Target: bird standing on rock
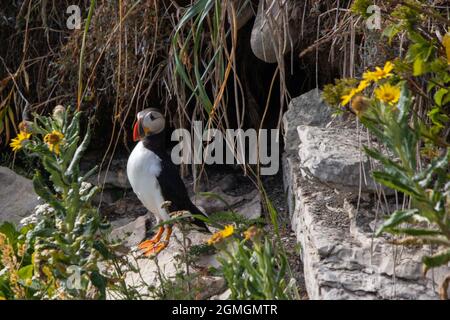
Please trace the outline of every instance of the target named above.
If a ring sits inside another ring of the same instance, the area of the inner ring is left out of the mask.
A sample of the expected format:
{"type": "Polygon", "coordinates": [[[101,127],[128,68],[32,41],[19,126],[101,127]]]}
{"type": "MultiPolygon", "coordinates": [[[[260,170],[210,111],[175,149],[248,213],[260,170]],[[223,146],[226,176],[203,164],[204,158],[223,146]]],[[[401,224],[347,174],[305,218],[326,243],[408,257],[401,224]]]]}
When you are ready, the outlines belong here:
{"type": "MultiPolygon", "coordinates": [[[[189,197],[185,186],[179,174],[178,170],[165,150],[165,119],[161,112],[156,109],[148,108],[138,113],[133,132],[133,140],[139,142],[132,151],[127,164],[127,175],[133,190],[144,206],[155,215],[158,224],[170,219],[169,212],[180,211],[188,211],[192,214],[205,216],[192,202],[189,197]],[[163,205],[167,201],[171,202],[168,208],[163,205]]],[[[138,247],[147,255],[157,254],[167,247],[172,233],[172,228],[169,224],[160,227],[154,237],[141,243],[138,247]],[[165,239],[161,241],[164,231],[166,231],[165,239]]],[[[194,218],[193,223],[202,229],[209,232],[205,222],[194,218]]]]}

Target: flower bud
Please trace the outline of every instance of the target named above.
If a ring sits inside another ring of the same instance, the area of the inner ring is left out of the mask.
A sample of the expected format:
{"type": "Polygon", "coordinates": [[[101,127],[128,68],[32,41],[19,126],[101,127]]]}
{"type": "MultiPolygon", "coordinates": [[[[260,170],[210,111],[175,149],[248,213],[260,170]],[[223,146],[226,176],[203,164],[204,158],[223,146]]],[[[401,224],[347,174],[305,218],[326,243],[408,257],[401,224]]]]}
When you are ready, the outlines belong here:
{"type": "Polygon", "coordinates": [[[64,114],[66,111],[65,107],[61,105],[57,105],[53,110],[53,114],[52,116],[55,121],[57,121],[60,126],[62,126],[64,119],[64,114]]]}

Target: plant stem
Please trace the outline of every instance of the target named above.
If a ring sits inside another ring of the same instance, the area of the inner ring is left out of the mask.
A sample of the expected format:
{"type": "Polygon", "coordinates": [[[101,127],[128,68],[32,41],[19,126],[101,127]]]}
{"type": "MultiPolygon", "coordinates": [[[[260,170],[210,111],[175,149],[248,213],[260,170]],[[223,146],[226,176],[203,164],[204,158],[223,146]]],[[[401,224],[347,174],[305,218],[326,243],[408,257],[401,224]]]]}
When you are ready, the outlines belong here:
{"type": "Polygon", "coordinates": [[[81,103],[83,95],[83,72],[84,56],[86,48],[86,40],[90,25],[95,6],[96,2],[96,0],[91,0],[90,2],[90,6],[87,18],[83,35],[82,42],[80,57],[79,63],[78,80],[78,84],[77,105],[77,109],[79,112],[81,105],[81,103]]]}

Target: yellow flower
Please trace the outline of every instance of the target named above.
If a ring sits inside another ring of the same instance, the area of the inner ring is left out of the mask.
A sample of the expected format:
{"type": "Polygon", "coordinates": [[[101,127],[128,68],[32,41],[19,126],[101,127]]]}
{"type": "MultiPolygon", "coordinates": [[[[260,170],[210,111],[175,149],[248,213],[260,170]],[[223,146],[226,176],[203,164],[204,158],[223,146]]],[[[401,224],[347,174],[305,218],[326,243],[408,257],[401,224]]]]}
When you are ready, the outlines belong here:
{"type": "Polygon", "coordinates": [[[370,82],[365,80],[362,80],[359,84],[357,88],[352,88],[349,92],[348,94],[342,96],[341,99],[341,104],[344,106],[348,104],[356,95],[366,89],[370,82]]]}
{"type": "Polygon", "coordinates": [[[359,84],[357,88],[356,89],[356,90],[358,93],[363,91],[363,90],[367,88],[370,83],[369,81],[363,80],[359,83],[359,84]]]}
{"type": "Polygon", "coordinates": [[[228,237],[229,237],[234,233],[234,229],[233,225],[227,225],[224,229],[213,234],[210,239],[207,240],[208,245],[212,245],[217,243],[228,237]]]}
{"type": "Polygon", "coordinates": [[[400,88],[396,86],[393,86],[389,84],[384,84],[375,90],[375,96],[380,100],[385,103],[392,105],[398,102],[400,97],[400,88]]]}
{"type": "Polygon", "coordinates": [[[64,135],[60,132],[55,130],[48,134],[44,137],[44,141],[48,146],[50,151],[55,153],[55,154],[59,155],[60,151],[60,143],[61,145],[63,138],[64,140],[64,135]]]}
{"type": "Polygon", "coordinates": [[[11,140],[10,147],[14,150],[12,151],[17,151],[19,150],[28,142],[31,135],[32,134],[28,133],[21,131],[17,136],[17,137],[11,140]]]}
{"type": "Polygon", "coordinates": [[[343,95],[341,98],[341,104],[344,106],[348,104],[351,100],[357,93],[356,89],[352,88],[350,91],[347,95],[343,95]]]}
{"type": "Polygon", "coordinates": [[[226,238],[230,236],[234,233],[234,226],[232,225],[227,225],[222,232],[223,239],[224,238],[226,238]]]}
{"type": "Polygon", "coordinates": [[[258,238],[259,238],[260,234],[261,234],[261,230],[255,226],[251,226],[249,229],[244,232],[244,236],[245,240],[254,240],[258,238]]]}
{"type": "Polygon", "coordinates": [[[389,61],[388,60],[382,70],[380,67],[376,67],[376,71],[368,71],[363,74],[363,79],[367,81],[368,82],[375,81],[373,82],[378,82],[378,81],[389,77],[393,75],[391,72],[395,66],[389,61]]]}

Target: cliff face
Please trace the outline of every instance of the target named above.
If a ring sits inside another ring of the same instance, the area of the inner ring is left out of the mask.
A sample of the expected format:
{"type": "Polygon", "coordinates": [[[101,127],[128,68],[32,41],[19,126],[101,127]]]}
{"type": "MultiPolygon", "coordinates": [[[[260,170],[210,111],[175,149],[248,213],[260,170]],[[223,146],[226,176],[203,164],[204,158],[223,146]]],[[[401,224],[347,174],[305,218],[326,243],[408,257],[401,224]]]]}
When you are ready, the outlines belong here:
{"type": "Polygon", "coordinates": [[[383,190],[371,180],[369,169],[377,165],[368,161],[362,150],[362,146],[369,143],[366,132],[357,129],[354,123],[341,118],[331,120],[324,112],[324,105],[316,91],[312,91],[292,101],[284,118],[287,148],[283,158],[284,184],[288,196],[290,216],[293,228],[302,247],[301,258],[304,264],[306,286],[310,299],[438,299],[437,288],[450,268],[444,267],[435,270],[425,278],[422,273],[422,256],[432,248],[426,247],[421,249],[396,246],[389,243],[390,238],[375,238],[373,234],[385,216],[396,209],[396,197],[391,190],[383,190]],[[382,201],[377,201],[376,194],[383,194],[382,201]],[[308,117],[302,116],[305,109],[309,110],[308,117]]]}

